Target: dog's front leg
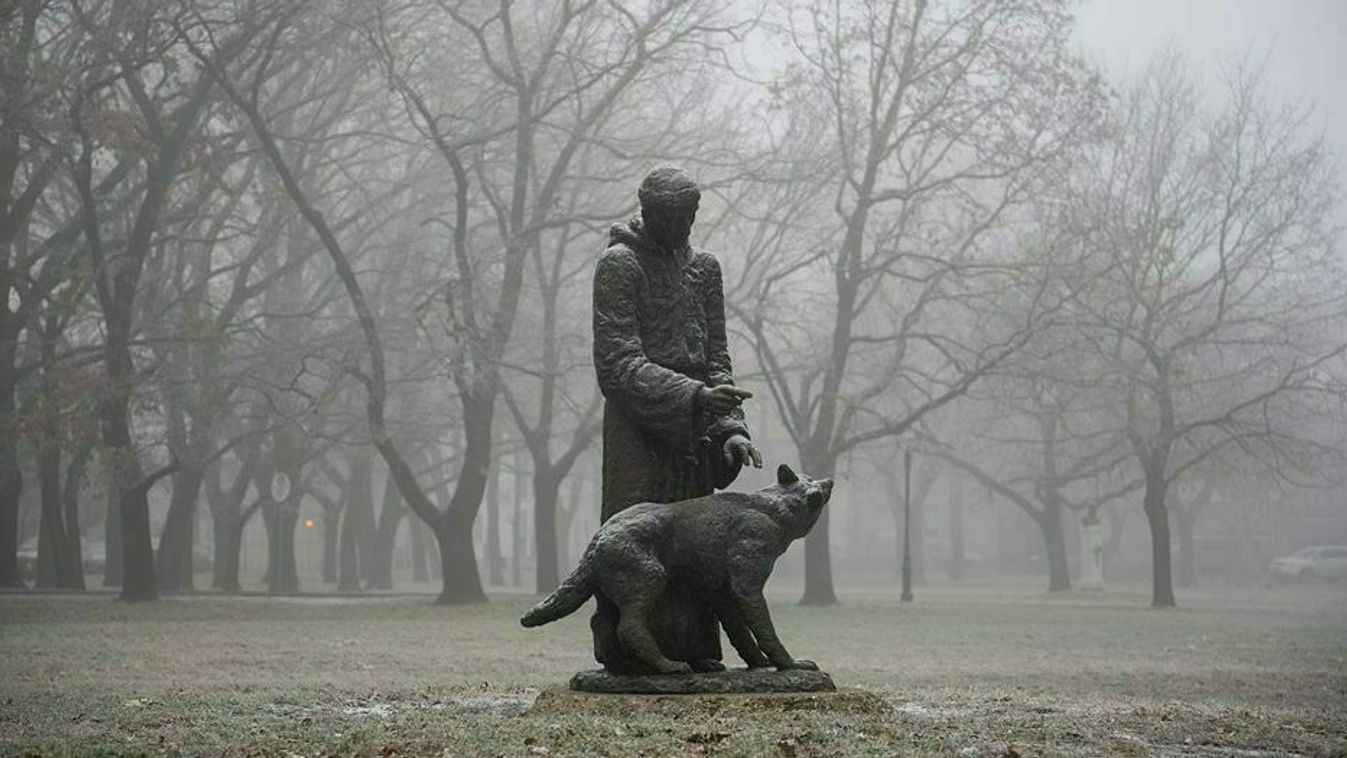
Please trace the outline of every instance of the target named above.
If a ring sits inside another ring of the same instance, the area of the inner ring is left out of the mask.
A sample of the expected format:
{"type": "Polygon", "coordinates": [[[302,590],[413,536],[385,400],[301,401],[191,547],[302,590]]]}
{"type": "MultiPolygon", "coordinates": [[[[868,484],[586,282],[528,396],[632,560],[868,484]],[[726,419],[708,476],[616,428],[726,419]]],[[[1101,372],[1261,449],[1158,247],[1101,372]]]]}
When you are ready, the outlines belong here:
{"type": "Polygon", "coordinates": [[[794,659],[785,648],[776,633],[767,604],[762,593],[763,581],[751,580],[749,581],[732,581],[732,588],[741,618],[752,632],[760,649],[778,670],[796,669],[817,670],[818,666],[811,661],[794,659]]]}
{"type": "Polygon", "coordinates": [[[714,603],[715,611],[733,646],[749,668],[764,668],[773,664],[759,647],[749,627],[745,624],[736,602],[730,596],[722,595],[714,603]]]}

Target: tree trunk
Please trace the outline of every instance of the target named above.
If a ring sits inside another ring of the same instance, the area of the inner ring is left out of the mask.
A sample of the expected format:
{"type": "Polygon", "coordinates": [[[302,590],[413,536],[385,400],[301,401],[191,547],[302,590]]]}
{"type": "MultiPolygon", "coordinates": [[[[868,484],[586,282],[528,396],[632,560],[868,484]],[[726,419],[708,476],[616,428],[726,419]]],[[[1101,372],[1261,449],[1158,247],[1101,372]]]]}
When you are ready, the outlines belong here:
{"type": "Polygon", "coordinates": [[[500,502],[499,491],[501,471],[498,458],[491,467],[485,499],[487,510],[487,538],[486,553],[489,583],[494,586],[503,586],[503,559],[501,549],[500,520],[500,502]]]}
{"type": "MultiPolygon", "coordinates": [[[[805,538],[805,585],[801,605],[833,605],[838,603],[833,584],[829,537],[830,508],[824,507],[814,527],[805,538]]],[[[802,455],[806,475],[816,479],[833,477],[836,460],[821,454],[802,455]]]]}
{"type": "Polygon", "coordinates": [[[157,600],[159,596],[152,541],[147,492],[138,488],[122,496],[120,504],[123,545],[123,575],[120,599],[129,602],[140,602],[157,600]]]}
{"type": "Polygon", "coordinates": [[[255,441],[242,446],[239,450],[241,468],[230,488],[226,490],[220,484],[221,471],[218,465],[211,468],[207,473],[204,489],[211,511],[215,550],[212,587],[227,592],[239,592],[241,588],[240,578],[243,535],[247,520],[259,506],[253,504],[245,514],[242,507],[260,451],[260,443],[255,441]]]}
{"type": "Polygon", "coordinates": [[[274,503],[265,503],[261,506],[262,518],[262,523],[267,550],[265,554],[266,560],[266,565],[260,580],[264,584],[270,586],[272,583],[273,569],[276,551],[273,533],[277,525],[277,520],[274,503]]]}
{"type": "MultiPolygon", "coordinates": [[[[131,430],[131,402],[137,378],[130,347],[135,281],[140,272],[138,264],[134,271],[124,267],[116,278],[116,295],[112,301],[103,304],[107,335],[104,350],[104,362],[108,386],[99,404],[99,416],[103,445],[111,474],[111,491],[120,513],[121,567],[121,600],[130,602],[153,601],[159,597],[148,503],[148,486],[131,430]]],[[[153,179],[163,179],[152,172],[153,179]]]]}
{"type": "Polygon", "coordinates": [[[884,489],[884,498],[888,509],[894,518],[895,532],[895,539],[893,543],[894,571],[893,576],[901,580],[903,576],[904,553],[907,548],[903,483],[904,473],[901,466],[896,463],[886,469],[886,473],[882,477],[884,489]]]}
{"type": "Polygon", "coordinates": [[[437,542],[441,552],[444,586],[437,602],[441,604],[460,604],[482,602],[486,600],[475,556],[473,540],[473,526],[484,497],[489,470],[492,444],[491,440],[494,394],[486,393],[489,398],[465,403],[464,426],[464,462],[451,500],[436,529],[437,542]]]}
{"type": "Polygon", "coordinates": [[[34,587],[41,589],[60,588],[60,569],[51,544],[51,533],[46,524],[46,515],[40,513],[36,564],[34,574],[34,587]]]}
{"type": "Polygon", "coordinates": [[[448,605],[484,602],[486,598],[479,575],[472,537],[472,514],[460,511],[446,514],[445,527],[436,530],[438,547],[441,553],[441,564],[445,586],[436,603],[448,605]]]}
{"type": "MultiPolygon", "coordinates": [[[[103,587],[120,587],[122,583],[123,569],[122,530],[121,507],[115,490],[110,471],[105,477],[106,514],[104,520],[105,566],[103,587]]],[[[106,452],[100,452],[100,456],[105,456],[106,452]]]]}
{"type": "Polygon", "coordinates": [[[79,513],[79,500],[85,472],[94,448],[92,441],[86,441],[80,445],[67,468],[64,485],[61,492],[62,506],[64,510],[69,542],[68,560],[73,581],[70,588],[81,590],[86,589],[81,544],[82,535],[79,513]]]}
{"type": "Polygon", "coordinates": [[[534,499],[534,538],[536,562],[536,592],[540,595],[548,595],[559,586],[559,557],[557,518],[560,482],[549,469],[535,472],[532,481],[534,499]]]}
{"type": "Polygon", "coordinates": [[[1103,567],[1105,580],[1110,579],[1108,568],[1116,558],[1121,547],[1127,521],[1127,512],[1121,507],[1105,508],[1105,521],[1107,528],[1107,533],[1105,538],[1103,567]]]}
{"type": "MultiPolygon", "coordinates": [[[[19,543],[19,508],[23,487],[23,480],[18,458],[18,436],[14,418],[17,375],[14,366],[17,350],[17,335],[0,334],[0,587],[25,587],[19,572],[17,554],[19,543]]],[[[8,308],[8,304],[0,304],[0,308],[8,308]]]]}
{"type": "MultiPolygon", "coordinates": [[[[378,548],[377,521],[375,507],[372,467],[369,489],[369,496],[364,513],[358,516],[359,520],[356,536],[357,550],[359,554],[359,579],[364,587],[369,588],[375,586],[372,578],[377,568],[376,564],[378,548]]],[[[391,575],[391,551],[389,569],[391,575]]]]}
{"type": "Polygon", "coordinates": [[[23,487],[22,475],[18,467],[17,448],[13,441],[13,436],[7,432],[0,432],[0,587],[25,587],[19,572],[17,554],[19,543],[19,504],[23,487]]]}
{"type": "Polygon", "coordinates": [[[268,592],[275,594],[294,593],[299,591],[295,542],[296,529],[298,520],[298,509],[288,501],[275,504],[273,511],[273,533],[274,541],[270,546],[271,557],[268,592]]]}
{"type": "Polygon", "coordinates": [[[955,471],[951,471],[949,502],[950,557],[949,578],[954,581],[962,581],[966,576],[964,518],[964,479],[955,471]]]}
{"type": "Polygon", "coordinates": [[[83,569],[78,557],[79,532],[77,519],[67,524],[62,496],[62,458],[65,442],[61,420],[61,403],[57,362],[58,338],[60,334],[59,322],[54,315],[45,319],[45,328],[40,331],[39,347],[41,371],[38,408],[39,435],[35,445],[40,501],[39,543],[37,581],[38,587],[83,588],[83,569]]]}
{"type": "MultiPolygon", "coordinates": [[[[426,549],[426,556],[428,567],[430,571],[430,580],[434,582],[442,582],[443,578],[442,559],[438,541],[438,538],[423,541],[426,549]]],[[[434,531],[428,529],[422,532],[428,531],[434,537],[434,531]]]]}
{"type": "Polygon", "coordinates": [[[263,579],[270,594],[284,594],[297,592],[299,588],[294,540],[298,521],[299,501],[303,494],[295,461],[298,457],[297,448],[292,446],[292,441],[280,442],[282,435],[278,433],[273,437],[274,443],[272,456],[277,462],[276,466],[263,466],[258,472],[254,484],[263,503],[261,507],[267,545],[267,568],[263,579]],[[278,472],[286,473],[291,484],[285,498],[276,501],[270,489],[278,472]],[[287,452],[278,452],[278,448],[287,452]]]}
{"type": "Polygon", "coordinates": [[[205,473],[201,466],[193,464],[183,466],[172,476],[172,493],[166,519],[161,534],[157,559],[157,567],[161,590],[168,592],[190,592],[194,590],[194,549],[195,525],[199,500],[205,473]]]}
{"type": "Polygon", "coordinates": [[[1067,591],[1071,589],[1071,584],[1067,558],[1066,542],[1062,522],[1062,508],[1059,502],[1045,502],[1041,517],[1036,519],[1043,536],[1049,582],[1048,592],[1067,591]]]}
{"type": "Polygon", "coordinates": [[[513,493],[512,528],[511,541],[511,585],[515,587],[522,587],[522,564],[526,550],[526,540],[524,500],[523,492],[525,479],[522,466],[522,455],[516,453],[514,470],[513,493]]]}
{"type": "Polygon", "coordinates": [[[48,438],[52,431],[46,423],[41,438],[35,446],[36,450],[40,506],[39,533],[35,585],[40,588],[64,588],[68,565],[65,553],[67,543],[65,526],[60,501],[60,483],[61,451],[59,436],[48,438]]]}
{"type": "Polygon", "coordinates": [[[130,430],[130,384],[132,377],[129,348],[123,341],[122,346],[120,360],[110,359],[111,363],[126,364],[119,370],[112,371],[115,377],[111,380],[125,389],[103,403],[102,422],[105,449],[112,458],[111,465],[120,515],[122,558],[122,584],[119,598],[124,601],[137,602],[158,600],[159,594],[151,532],[148,499],[148,489],[130,430]]]}
{"type": "Polygon", "coordinates": [[[47,428],[43,434],[44,439],[37,444],[37,460],[40,501],[39,539],[36,586],[44,588],[79,588],[82,584],[82,566],[71,564],[71,541],[78,541],[78,525],[67,525],[61,495],[61,448],[59,436],[48,437],[48,435],[59,435],[59,429],[47,428]]]}
{"type": "Polygon", "coordinates": [[[372,507],[371,459],[361,452],[352,461],[346,491],[347,503],[343,509],[339,542],[338,591],[352,593],[360,591],[360,561],[370,559],[368,554],[361,555],[360,545],[372,507]]]}
{"type": "Polygon", "coordinates": [[[370,541],[372,545],[368,559],[361,564],[365,571],[366,586],[375,589],[393,589],[393,560],[396,547],[396,538],[400,524],[405,513],[404,502],[393,478],[390,474],[385,481],[380,512],[377,524],[370,541]]]}
{"type": "MultiPolygon", "coordinates": [[[[584,490],[585,478],[573,470],[569,475],[568,496],[566,502],[558,501],[557,514],[558,547],[557,556],[559,574],[571,571],[570,546],[577,516],[584,503],[584,490]]],[[[582,551],[587,539],[580,549],[582,551]]]]}
{"type": "Polygon", "coordinates": [[[1176,603],[1173,591],[1171,564],[1171,542],[1167,508],[1165,503],[1167,484],[1163,475],[1163,467],[1147,466],[1143,508],[1151,534],[1153,587],[1152,607],[1174,607],[1176,603]]]}
{"type": "MultiPolygon", "coordinates": [[[[158,160],[147,160],[144,194],[129,236],[114,266],[98,260],[109,270],[95,272],[95,276],[105,277],[108,285],[95,288],[103,314],[105,334],[103,353],[106,387],[99,400],[99,416],[103,448],[108,457],[114,493],[120,512],[122,572],[121,601],[151,601],[159,598],[148,504],[148,486],[132,432],[131,402],[139,379],[131,349],[137,290],[165,196],[174,172],[174,151],[165,151],[161,145],[158,160]]],[[[91,251],[102,251],[97,236],[96,211],[86,183],[83,204],[88,223],[85,236],[91,251]]],[[[87,173],[89,156],[87,150],[81,165],[87,173]]]]}
{"type": "Polygon", "coordinates": [[[409,519],[409,539],[410,543],[413,581],[417,583],[424,583],[429,581],[429,573],[427,563],[427,551],[425,541],[425,530],[423,522],[419,519],[409,519]]]}
{"type": "Polygon", "coordinates": [[[926,561],[925,528],[926,506],[933,488],[941,472],[940,468],[933,460],[926,460],[918,469],[920,475],[914,478],[911,496],[911,557],[912,579],[914,584],[924,584],[926,579],[926,561]]]}
{"type": "Polygon", "coordinates": [[[216,518],[216,543],[217,547],[214,586],[226,592],[241,592],[241,582],[243,538],[249,520],[253,514],[262,510],[256,502],[245,511],[236,511],[237,515],[225,520],[216,518]],[[224,550],[222,559],[219,550],[224,550]]]}
{"type": "Polygon", "coordinates": [[[271,456],[274,465],[261,467],[254,480],[254,485],[266,505],[263,509],[264,525],[266,530],[268,564],[265,578],[269,593],[284,594],[297,592],[299,588],[295,542],[300,502],[304,494],[302,484],[303,440],[295,429],[288,427],[274,432],[271,456]],[[290,483],[284,497],[277,501],[271,489],[279,474],[284,474],[290,483]]]}
{"type": "Polygon", "coordinates": [[[341,509],[324,509],[323,518],[322,582],[329,584],[334,584],[338,582],[338,555],[341,513],[341,509]]]}
{"type": "Polygon", "coordinates": [[[344,593],[358,593],[361,589],[359,574],[358,526],[354,523],[359,517],[354,513],[357,509],[352,501],[343,509],[340,529],[337,591],[344,593]]]}
{"type": "Polygon", "coordinates": [[[240,557],[242,542],[243,525],[237,522],[229,523],[217,518],[213,523],[215,554],[212,587],[225,592],[239,592],[242,588],[239,580],[240,570],[240,557]]]}
{"type": "Polygon", "coordinates": [[[485,601],[485,594],[482,589],[473,547],[471,523],[464,523],[460,514],[459,519],[445,518],[434,531],[439,555],[443,589],[435,602],[441,605],[455,605],[481,602],[485,601]]]}

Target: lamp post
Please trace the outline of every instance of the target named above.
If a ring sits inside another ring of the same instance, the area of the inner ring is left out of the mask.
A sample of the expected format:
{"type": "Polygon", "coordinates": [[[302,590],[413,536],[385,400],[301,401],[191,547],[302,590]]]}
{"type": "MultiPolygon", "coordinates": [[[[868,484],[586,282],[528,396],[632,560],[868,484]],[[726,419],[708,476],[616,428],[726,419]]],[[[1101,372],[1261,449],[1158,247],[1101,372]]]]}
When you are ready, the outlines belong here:
{"type": "Polygon", "coordinates": [[[903,551],[901,572],[902,576],[902,591],[899,602],[913,602],[911,578],[912,580],[910,525],[910,474],[912,454],[911,449],[904,449],[904,518],[903,551]]]}

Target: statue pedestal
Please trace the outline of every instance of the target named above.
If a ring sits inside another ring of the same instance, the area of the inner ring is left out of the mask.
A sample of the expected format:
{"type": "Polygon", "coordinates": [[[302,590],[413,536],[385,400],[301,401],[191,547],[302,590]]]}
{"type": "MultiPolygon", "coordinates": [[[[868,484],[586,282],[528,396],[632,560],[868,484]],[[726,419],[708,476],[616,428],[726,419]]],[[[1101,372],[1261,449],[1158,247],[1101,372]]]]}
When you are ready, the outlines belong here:
{"type": "Polygon", "coordinates": [[[828,673],[810,670],[794,670],[780,671],[768,668],[752,669],[741,668],[718,672],[660,675],[618,675],[602,670],[586,671],[575,674],[570,681],[569,689],[580,692],[619,694],[718,694],[828,692],[837,691],[828,673]]]}
{"type": "Polygon", "coordinates": [[[889,712],[889,707],[882,698],[871,692],[854,688],[837,689],[827,674],[820,672],[737,669],[726,672],[659,676],[615,676],[602,671],[581,672],[572,679],[570,688],[550,687],[540,692],[529,713],[624,716],[634,711],[685,714],[690,712],[723,713],[727,708],[745,712],[812,710],[878,715],[889,712]],[[588,690],[575,689],[577,684],[592,687],[588,690]]]}

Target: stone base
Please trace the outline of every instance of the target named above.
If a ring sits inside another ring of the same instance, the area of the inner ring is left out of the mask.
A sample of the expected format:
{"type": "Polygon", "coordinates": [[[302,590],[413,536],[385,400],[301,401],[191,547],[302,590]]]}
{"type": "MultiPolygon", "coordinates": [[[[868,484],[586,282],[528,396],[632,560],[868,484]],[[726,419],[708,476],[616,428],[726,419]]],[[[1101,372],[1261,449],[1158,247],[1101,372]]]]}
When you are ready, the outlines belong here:
{"type": "Polygon", "coordinates": [[[795,711],[822,711],[878,716],[888,713],[890,708],[884,700],[872,692],[853,688],[825,691],[773,692],[698,692],[679,694],[657,694],[586,692],[555,686],[544,689],[536,698],[528,713],[540,715],[570,715],[623,717],[637,711],[677,717],[692,714],[710,715],[768,713],[795,711]]]}
{"type": "Polygon", "coordinates": [[[753,693],[828,692],[837,690],[828,673],[810,670],[741,669],[717,672],[662,675],[620,675],[601,670],[579,672],[572,677],[569,684],[570,689],[583,692],[618,694],[720,694],[753,693]]]}

